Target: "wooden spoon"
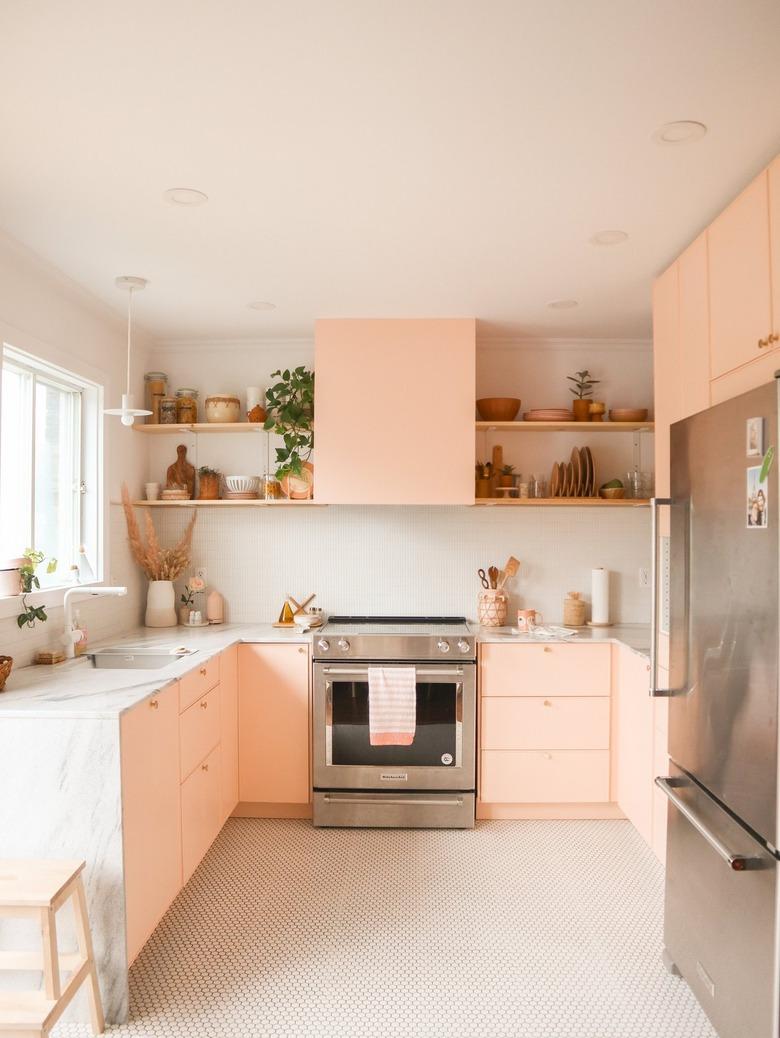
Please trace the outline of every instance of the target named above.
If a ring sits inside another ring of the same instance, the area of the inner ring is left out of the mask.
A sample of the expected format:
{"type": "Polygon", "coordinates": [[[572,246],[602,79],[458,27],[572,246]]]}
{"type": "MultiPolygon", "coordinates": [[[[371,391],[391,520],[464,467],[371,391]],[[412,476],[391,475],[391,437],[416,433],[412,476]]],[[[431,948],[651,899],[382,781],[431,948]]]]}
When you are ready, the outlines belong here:
{"type": "Polygon", "coordinates": [[[500,575],[498,583],[498,589],[503,588],[507,580],[515,576],[519,570],[520,565],[520,561],[511,555],[500,575]]]}

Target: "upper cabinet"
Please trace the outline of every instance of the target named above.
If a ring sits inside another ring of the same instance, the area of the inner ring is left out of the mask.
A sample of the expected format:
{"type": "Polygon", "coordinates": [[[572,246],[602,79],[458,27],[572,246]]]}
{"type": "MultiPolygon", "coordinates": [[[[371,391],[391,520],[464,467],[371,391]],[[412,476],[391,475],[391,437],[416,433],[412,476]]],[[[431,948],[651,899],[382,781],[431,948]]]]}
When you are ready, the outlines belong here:
{"type": "Polygon", "coordinates": [[[474,504],[475,319],[330,319],[317,321],[315,347],[316,387],[315,391],[316,495],[318,503],[361,504],[474,504]]]}
{"type": "Polygon", "coordinates": [[[716,219],[708,229],[711,334],[710,341],[712,377],[716,378],[754,360],[762,350],[770,347],[768,340],[772,330],[772,302],[770,254],[768,174],[765,170],[716,219]]]}
{"type": "Polygon", "coordinates": [[[669,426],[681,417],[682,402],[680,377],[679,264],[675,263],[656,280],[653,287],[654,397],[655,415],[655,482],[657,495],[664,497],[669,493],[670,459],[669,426]]]}
{"type": "Polygon", "coordinates": [[[780,156],[770,166],[768,170],[769,216],[770,240],[770,253],[772,284],[772,324],[771,333],[774,347],[780,342],[780,156]]]}
{"type": "Polygon", "coordinates": [[[688,416],[710,407],[710,331],[707,238],[706,233],[699,236],[682,254],[677,262],[679,283],[679,372],[673,377],[680,382],[679,399],[680,417],[688,416]]]}

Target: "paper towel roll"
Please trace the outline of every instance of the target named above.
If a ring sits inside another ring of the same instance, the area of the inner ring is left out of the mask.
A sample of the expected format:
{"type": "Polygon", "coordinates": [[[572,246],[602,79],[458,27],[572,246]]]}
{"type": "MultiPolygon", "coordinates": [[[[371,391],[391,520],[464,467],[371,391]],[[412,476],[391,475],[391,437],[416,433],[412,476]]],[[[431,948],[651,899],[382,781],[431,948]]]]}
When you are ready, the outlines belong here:
{"type": "Polygon", "coordinates": [[[609,571],[601,567],[592,569],[591,623],[595,625],[609,625],[609,571]]]}

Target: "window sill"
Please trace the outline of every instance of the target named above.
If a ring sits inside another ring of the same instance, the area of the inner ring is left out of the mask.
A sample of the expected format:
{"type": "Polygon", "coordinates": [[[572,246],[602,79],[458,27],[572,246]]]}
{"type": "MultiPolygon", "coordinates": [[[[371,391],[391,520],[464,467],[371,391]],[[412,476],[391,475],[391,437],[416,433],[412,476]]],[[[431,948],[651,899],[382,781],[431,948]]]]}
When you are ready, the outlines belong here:
{"type": "MultiPolygon", "coordinates": [[[[76,588],[82,588],[86,589],[93,586],[102,586],[103,581],[93,581],[88,583],[75,585],[55,586],[31,592],[26,595],[27,604],[37,606],[44,605],[49,609],[55,609],[62,608],[66,591],[76,588]]],[[[0,597],[0,620],[20,615],[24,608],[21,595],[0,597]]]]}

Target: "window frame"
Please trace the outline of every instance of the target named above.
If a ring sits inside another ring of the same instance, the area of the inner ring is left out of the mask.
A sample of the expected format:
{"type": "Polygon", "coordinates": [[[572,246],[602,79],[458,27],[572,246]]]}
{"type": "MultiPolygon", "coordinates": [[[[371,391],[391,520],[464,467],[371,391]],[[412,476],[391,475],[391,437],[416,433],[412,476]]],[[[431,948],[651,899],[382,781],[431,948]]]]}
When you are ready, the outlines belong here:
{"type": "MultiPolygon", "coordinates": [[[[31,424],[35,427],[36,385],[42,383],[75,393],[78,400],[78,414],[74,429],[74,469],[78,490],[74,497],[73,507],[77,517],[76,534],[80,543],[86,546],[87,559],[93,571],[94,579],[82,581],[82,585],[103,583],[104,566],[104,504],[103,427],[103,381],[99,381],[102,372],[90,371],[91,377],[47,358],[54,352],[43,344],[25,341],[26,337],[0,326],[0,391],[6,361],[13,368],[31,376],[30,390],[31,424]]],[[[55,581],[28,595],[30,603],[43,602],[51,606],[61,605],[66,590],[74,585],[69,579],[69,560],[65,568],[56,570],[55,581]]],[[[0,597],[0,619],[18,612],[19,596],[0,597]]],[[[33,528],[32,514],[35,504],[35,442],[30,446],[31,501],[30,534],[33,528]]],[[[72,359],[62,357],[66,364],[72,359]]]]}

